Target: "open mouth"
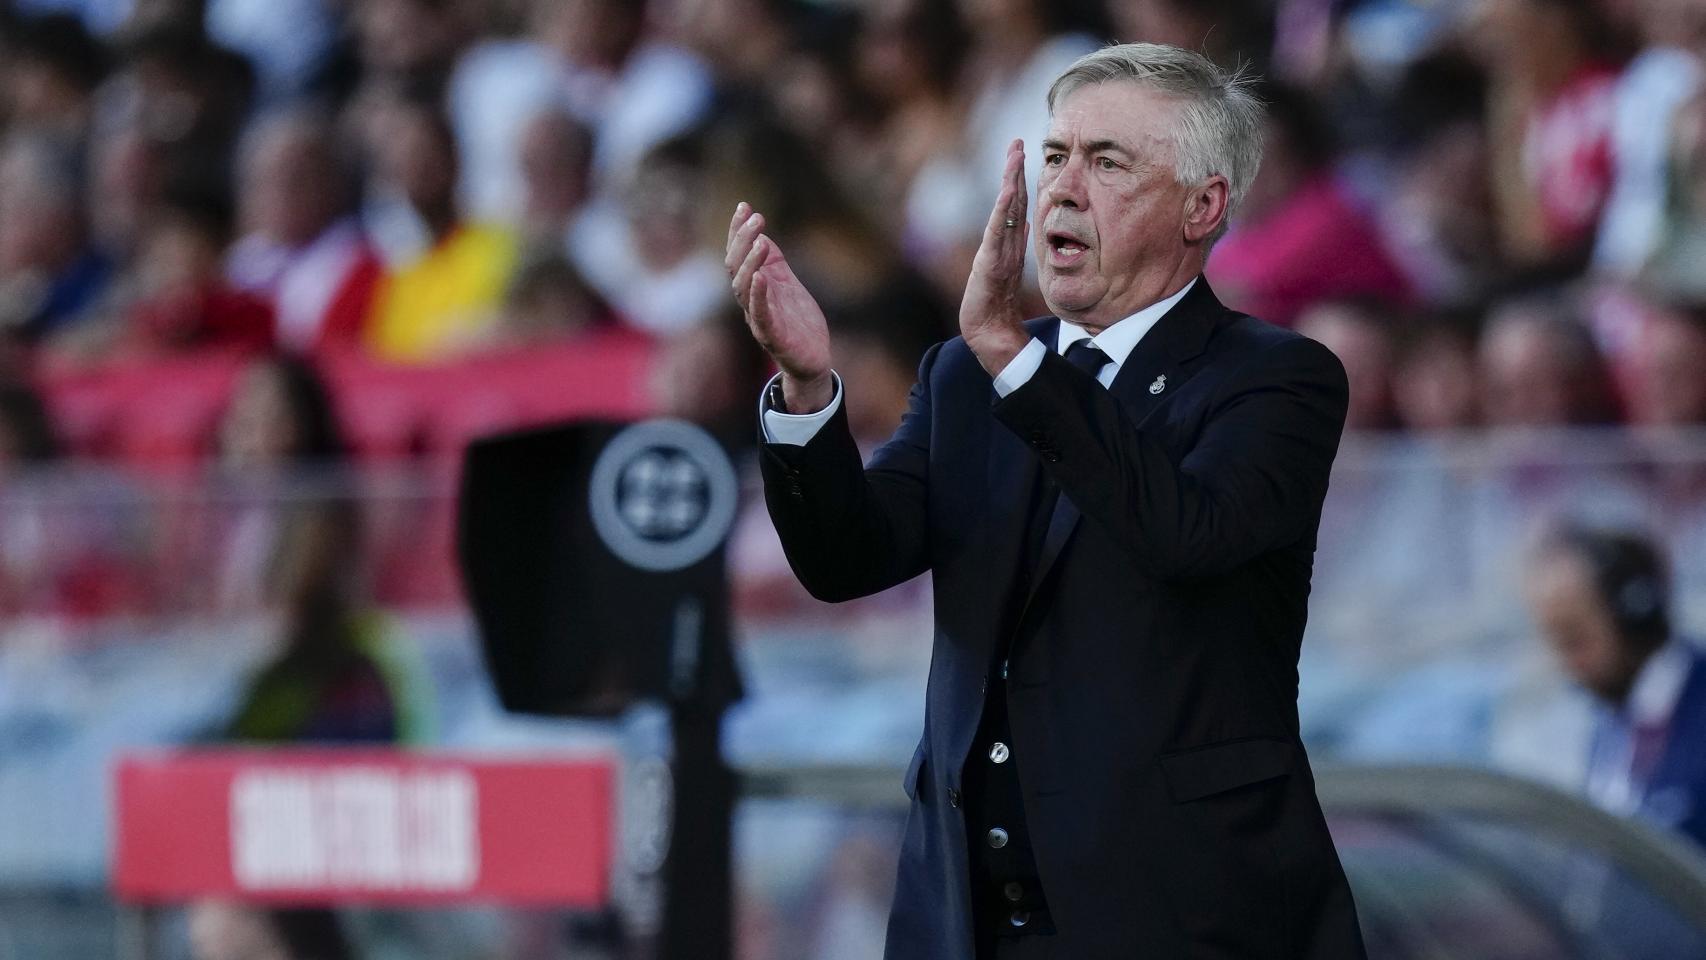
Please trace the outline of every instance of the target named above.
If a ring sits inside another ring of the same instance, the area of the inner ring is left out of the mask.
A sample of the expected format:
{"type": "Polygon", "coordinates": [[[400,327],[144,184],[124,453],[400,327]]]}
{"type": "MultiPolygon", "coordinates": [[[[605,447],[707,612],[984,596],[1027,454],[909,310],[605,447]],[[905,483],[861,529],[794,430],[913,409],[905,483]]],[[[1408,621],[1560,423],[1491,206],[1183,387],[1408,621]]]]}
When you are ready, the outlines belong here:
{"type": "Polygon", "coordinates": [[[1057,232],[1051,232],[1046,236],[1051,254],[1050,259],[1061,265],[1073,263],[1081,260],[1088,250],[1088,246],[1081,240],[1069,234],[1057,232]]]}

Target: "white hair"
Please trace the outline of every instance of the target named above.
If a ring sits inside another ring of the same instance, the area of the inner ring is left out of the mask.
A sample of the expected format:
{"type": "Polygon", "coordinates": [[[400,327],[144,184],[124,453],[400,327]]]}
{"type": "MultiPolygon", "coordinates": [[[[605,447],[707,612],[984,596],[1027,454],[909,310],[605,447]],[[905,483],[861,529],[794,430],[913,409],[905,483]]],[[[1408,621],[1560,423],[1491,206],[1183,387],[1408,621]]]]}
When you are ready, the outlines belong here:
{"type": "Polygon", "coordinates": [[[1047,95],[1051,115],[1058,102],[1080,87],[1114,81],[1133,82],[1183,99],[1177,126],[1173,133],[1175,175],[1181,184],[1197,184],[1217,174],[1226,177],[1229,193],[1226,213],[1210,241],[1222,235],[1254,179],[1262,157],[1262,105],[1250,90],[1256,79],[1242,68],[1228,72],[1201,54],[1175,46],[1151,43],[1131,43],[1106,46],[1078,59],[1055,80],[1047,95]]]}

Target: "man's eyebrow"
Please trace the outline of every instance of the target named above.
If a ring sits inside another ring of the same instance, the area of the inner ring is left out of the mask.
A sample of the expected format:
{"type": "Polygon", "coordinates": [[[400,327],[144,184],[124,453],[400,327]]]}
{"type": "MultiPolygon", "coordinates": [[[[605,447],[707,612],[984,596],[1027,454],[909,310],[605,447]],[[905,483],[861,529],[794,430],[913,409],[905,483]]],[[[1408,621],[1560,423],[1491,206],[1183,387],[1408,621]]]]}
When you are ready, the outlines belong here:
{"type": "MultiPolygon", "coordinates": [[[[1097,153],[1109,151],[1116,151],[1129,156],[1136,156],[1135,152],[1129,147],[1117,141],[1109,139],[1103,139],[1089,142],[1086,146],[1086,150],[1091,153],[1097,153]]],[[[1046,150],[1068,151],[1068,146],[1062,141],[1051,137],[1043,140],[1041,146],[1046,150]]]]}

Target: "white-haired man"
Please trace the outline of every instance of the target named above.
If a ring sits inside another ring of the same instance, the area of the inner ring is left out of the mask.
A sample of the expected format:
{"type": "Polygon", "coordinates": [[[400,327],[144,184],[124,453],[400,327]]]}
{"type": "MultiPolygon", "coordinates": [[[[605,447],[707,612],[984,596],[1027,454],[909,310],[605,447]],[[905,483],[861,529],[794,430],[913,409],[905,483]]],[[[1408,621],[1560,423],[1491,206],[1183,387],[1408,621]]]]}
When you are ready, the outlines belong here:
{"type": "Polygon", "coordinates": [[[912,800],[888,934],[889,960],[1052,957],[1067,960],[1206,957],[1335,960],[1364,956],[1352,898],[1322,815],[1298,732],[1296,670],[1319,515],[1346,410],[1344,370],[1320,344],[1223,308],[1200,276],[1207,253],[1257,171],[1261,109],[1242,81],[1193,52],[1150,43],[1106,47],[1075,62],[1052,87],[1034,235],[1027,224],[1022,142],[1014,143],[960,310],[961,336],[926,353],[901,427],[864,467],[847,429],[823,316],[763,227],[763,217],[741,204],[730,226],[727,265],[751,329],[782,370],[762,398],[763,465],[769,509],[797,575],[814,594],[830,601],[865,595],[932,569],[937,625],[923,736],[904,781],[912,800]],[[1051,317],[1025,322],[1016,308],[1028,234],[1051,317]]]}

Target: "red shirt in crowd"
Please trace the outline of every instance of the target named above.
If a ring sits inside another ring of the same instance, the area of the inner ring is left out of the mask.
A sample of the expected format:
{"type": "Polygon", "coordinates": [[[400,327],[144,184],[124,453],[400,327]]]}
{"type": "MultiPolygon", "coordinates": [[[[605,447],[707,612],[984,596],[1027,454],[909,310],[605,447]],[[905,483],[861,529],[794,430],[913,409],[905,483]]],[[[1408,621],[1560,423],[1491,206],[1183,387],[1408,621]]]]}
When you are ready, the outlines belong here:
{"type": "Polygon", "coordinates": [[[1524,174],[1535,189],[1549,247],[1554,250],[1575,250],[1589,241],[1610,191],[1614,170],[1612,135],[1617,71],[1601,64],[1583,67],[1550,98],[1537,106],[1530,114],[1523,144],[1522,161],[1524,174]]]}
{"type": "Polygon", "coordinates": [[[1387,250],[1374,221],[1336,177],[1323,173],[1306,180],[1267,217],[1237,225],[1215,246],[1205,271],[1222,299],[1233,308],[1289,327],[1305,308],[1327,299],[1370,298],[1405,304],[1413,297],[1412,287],[1387,250]]]}

